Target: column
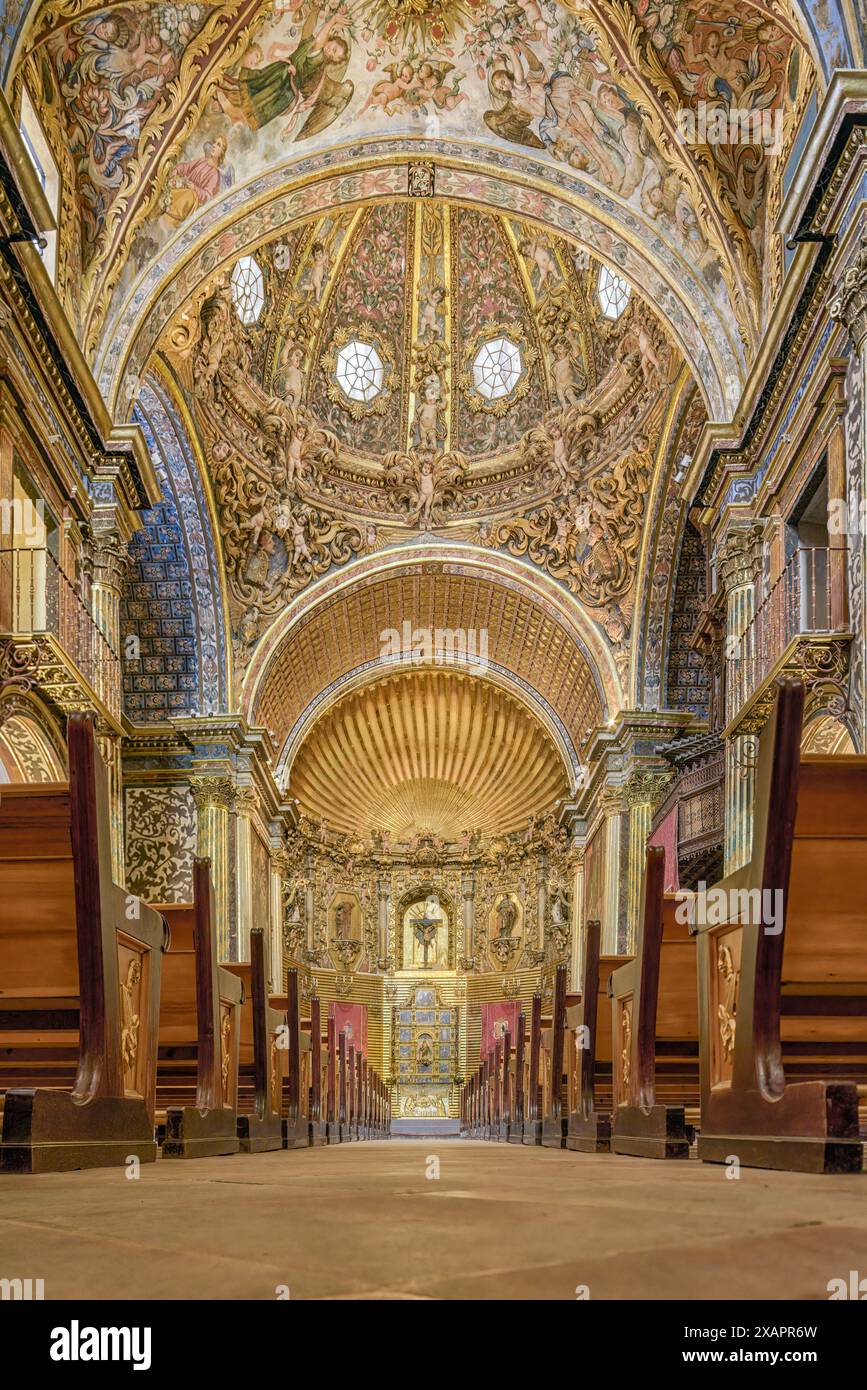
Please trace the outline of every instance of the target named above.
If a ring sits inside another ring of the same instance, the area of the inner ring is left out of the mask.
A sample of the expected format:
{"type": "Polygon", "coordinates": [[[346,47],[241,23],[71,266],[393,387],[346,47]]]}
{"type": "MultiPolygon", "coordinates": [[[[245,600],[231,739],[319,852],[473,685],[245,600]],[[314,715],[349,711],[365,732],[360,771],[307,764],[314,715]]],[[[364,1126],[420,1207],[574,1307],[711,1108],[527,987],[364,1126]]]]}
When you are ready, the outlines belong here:
{"type": "Polygon", "coordinates": [[[621,814],[622,808],[620,796],[609,792],[603,798],[603,812],[605,819],[605,878],[602,899],[601,954],[617,954],[619,950],[620,926],[620,872],[621,850],[621,814]]]}
{"type": "Polygon", "coordinates": [[[654,810],[671,779],[673,774],[664,772],[638,772],[632,774],[624,785],[624,795],[629,811],[629,836],[628,849],[629,859],[627,881],[627,937],[629,949],[633,948],[637,938],[646,865],[646,850],[654,810]]]}
{"type": "Polygon", "coordinates": [[[237,927],[235,949],[237,953],[227,959],[250,960],[250,931],[253,924],[254,899],[253,876],[253,818],[259,807],[259,798],[254,788],[248,784],[234,787],[235,831],[235,916],[237,927]]]}
{"type": "Polygon", "coordinates": [[[570,979],[570,991],[577,992],[580,988],[583,969],[585,945],[584,892],[584,849],[575,849],[570,855],[572,905],[570,979]]]}
{"type": "Polygon", "coordinates": [[[93,618],[102,638],[94,634],[94,645],[90,664],[84,653],[83,633],[73,645],[71,652],[97,694],[112,715],[119,716],[121,708],[121,676],[120,605],[129,559],[126,544],[114,529],[95,532],[90,546],[93,569],[91,604],[93,618]]]}
{"type": "Polygon", "coordinates": [[[465,960],[469,962],[474,960],[475,910],[475,874],[466,872],[462,877],[463,939],[463,955],[465,960]]]}
{"type": "MultiPolygon", "coordinates": [[[[755,641],[750,625],[756,610],[755,580],[762,561],[762,531],[760,526],[750,522],[728,530],[718,549],[718,568],[726,598],[726,722],[730,724],[754,686],[755,641]]],[[[755,784],[755,741],[752,736],[735,734],[726,740],[724,871],[727,875],[749,861],[752,842],[752,814],[755,784]]]]}
{"type": "Polygon", "coordinates": [[[389,942],[388,935],[391,889],[391,882],[390,875],[379,875],[378,884],[378,949],[379,959],[377,963],[380,970],[384,972],[389,968],[389,942]]]}
{"type": "Polygon", "coordinates": [[[232,937],[229,895],[229,810],[233,802],[233,788],[229,777],[203,777],[192,782],[191,790],[197,813],[197,856],[210,858],[218,934],[218,959],[232,959],[231,942],[232,937]]]}
{"type": "MultiPolygon", "coordinates": [[[[829,445],[829,504],[842,499],[846,504],[846,517],[843,536],[839,536],[839,527],[832,527],[831,543],[834,547],[848,541],[851,617],[854,633],[851,663],[853,672],[864,674],[867,669],[867,617],[864,600],[864,577],[867,572],[867,527],[864,520],[867,507],[867,238],[865,234],[853,261],[843,273],[830,308],[831,316],[844,323],[855,353],[848,393],[854,400],[846,426],[846,450],[848,460],[840,455],[840,441],[829,445]],[[848,466],[848,475],[839,494],[830,489],[839,486],[841,471],[845,475],[848,466]]],[[[867,747],[867,701],[859,690],[861,716],[860,749],[867,747]]]]}
{"type": "MultiPolygon", "coordinates": [[[[120,603],[129,561],[126,545],[114,529],[95,532],[89,547],[89,560],[92,565],[91,608],[96,630],[87,630],[86,614],[74,604],[74,595],[66,587],[68,582],[62,575],[58,577],[58,602],[61,624],[60,636],[70,654],[99,699],[114,719],[118,719],[121,711],[120,630],[120,603]]],[[[124,861],[121,752],[118,738],[106,732],[99,740],[100,751],[106,765],[109,794],[113,876],[117,882],[124,883],[124,861]]]]}
{"type": "Polygon", "coordinates": [[[274,846],[272,837],[272,844],[269,855],[269,886],[270,932],[268,955],[268,977],[270,992],[282,993],[283,981],[283,882],[285,870],[285,853],[280,845],[274,846]]]}
{"type": "Polygon", "coordinates": [[[105,727],[101,716],[97,721],[97,745],[106,770],[110,824],[112,875],[115,882],[121,885],[125,885],[125,865],[121,737],[109,727],[105,727]]]}

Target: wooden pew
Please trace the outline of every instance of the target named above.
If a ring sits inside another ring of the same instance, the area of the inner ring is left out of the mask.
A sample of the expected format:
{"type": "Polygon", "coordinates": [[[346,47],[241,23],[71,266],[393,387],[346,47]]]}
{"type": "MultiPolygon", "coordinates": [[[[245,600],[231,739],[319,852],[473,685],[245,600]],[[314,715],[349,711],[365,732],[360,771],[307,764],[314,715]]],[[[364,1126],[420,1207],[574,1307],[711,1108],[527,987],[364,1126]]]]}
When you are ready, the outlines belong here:
{"type": "Polygon", "coordinates": [[[526,1016],[522,1011],[518,1018],[517,1036],[515,1041],[513,1069],[514,1080],[513,1087],[512,1113],[509,1127],[508,1142],[515,1144],[522,1144],[525,1114],[527,1083],[525,1068],[525,1060],[527,1053],[527,1042],[526,1033],[527,1025],[526,1016]]]}
{"type": "Polygon", "coordinates": [[[298,971],[291,967],[287,972],[287,990],[285,994],[271,996],[270,1001],[273,1010],[278,1010],[285,1027],[285,1045],[281,1052],[281,1143],[285,1148],[305,1148],[311,1143],[311,1121],[310,1112],[312,1080],[312,1035],[301,1027],[298,971]]]}
{"type": "Polygon", "coordinates": [[[329,1018],[326,1025],[327,1031],[326,1114],[326,1143],[335,1144],[341,1142],[339,1115],[339,1097],[338,1092],[339,1082],[338,1045],[335,1019],[329,1018]]]}
{"type": "Polygon", "coordinates": [[[217,964],[216,929],[208,859],[194,859],[194,903],[165,905],[159,908],[169,922],[171,945],[165,957],[160,1009],[156,1107],[158,1126],[164,1117],[165,1135],[162,1147],[163,1158],[194,1158],[239,1152],[237,1103],[240,1033],[239,1012],[243,994],[242,980],[217,964]]]}
{"type": "Polygon", "coordinates": [[[568,1114],[566,1146],[570,1150],[584,1152],[610,1152],[612,1115],[612,1009],[607,985],[611,974],[631,958],[625,956],[600,956],[601,924],[597,919],[587,922],[584,964],[579,1001],[566,1009],[566,1064],[568,1079],[568,1114]]]}
{"type": "Polygon", "coordinates": [[[283,1147],[282,1121],[281,1117],[285,1048],[283,1044],[287,1029],[286,1014],[275,999],[269,1007],[267,995],[265,953],[263,928],[253,928],[251,932],[251,962],[225,963],[224,968],[240,980],[243,987],[243,1001],[240,1007],[240,1021],[237,1131],[241,1150],[245,1152],[261,1152],[283,1147]]]}
{"type": "Polygon", "coordinates": [[[542,1134],[542,1117],[540,1083],[541,1036],[542,1028],[542,994],[536,993],[532,1000],[529,1050],[526,1055],[524,1090],[524,1120],[522,1130],[522,1143],[526,1145],[540,1145],[542,1134]]]}
{"type": "Polygon", "coordinates": [[[697,920],[701,1040],[701,1130],[697,1152],[704,1161],[724,1163],[734,1156],[748,1166],[811,1172],[854,1172],[862,1169],[864,1129],[863,1105],[867,1080],[867,915],[864,884],[867,865],[867,757],[801,756],[804,685],[785,679],[780,685],[771,719],[761,736],[757,773],[751,862],[712,889],[697,920]]]}
{"type": "Polygon", "coordinates": [[[327,1122],[328,1080],[330,1061],[327,1037],[323,1046],[321,1011],[321,1003],[319,997],[314,995],[311,999],[311,1016],[309,1025],[311,1069],[310,1112],[309,1132],[311,1145],[317,1146],[327,1142],[327,1122]]]}
{"type": "Polygon", "coordinates": [[[684,896],[663,894],[665,865],[663,848],[648,848],[636,958],[610,974],[609,990],[613,1000],[612,1033],[614,1103],[612,1141],[612,1152],[655,1158],[687,1158],[694,1133],[687,1116],[697,1120],[699,1089],[698,1062],[698,1015],[696,985],[695,940],[685,919],[688,909],[684,896]]]}
{"type": "Polygon", "coordinates": [[[498,1138],[500,1142],[508,1143],[514,1120],[515,1082],[515,1072],[511,1033],[507,1027],[504,1032],[502,1040],[501,1079],[500,1089],[501,1111],[498,1138]]]}
{"type": "Polygon", "coordinates": [[[153,1133],[157,1037],[163,956],[169,937],[161,915],[126,892],[112,880],[108,799],[104,766],[97,750],[93,715],[70,714],[68,726],[69,783],[3,786],[0,802],[0,1109],[2,1113],[1,1171],[42,1172],[124,1164],[129,1155],[148,1163],[157,1157],[153,1133]]]}
{"type": "Polygon", "coordinates": [[[554,982],[554,996],[550,1029],[544,1030],[541,1038],[542,1056],[542,1072],[543,1116],[541,1142],[545,1147],[564,1148],[568,1124],[568,1107],[567,1082],[564,1072],[564,1050],[567,1002],[567,969],[564,964],[556,968],[554,982]]]}

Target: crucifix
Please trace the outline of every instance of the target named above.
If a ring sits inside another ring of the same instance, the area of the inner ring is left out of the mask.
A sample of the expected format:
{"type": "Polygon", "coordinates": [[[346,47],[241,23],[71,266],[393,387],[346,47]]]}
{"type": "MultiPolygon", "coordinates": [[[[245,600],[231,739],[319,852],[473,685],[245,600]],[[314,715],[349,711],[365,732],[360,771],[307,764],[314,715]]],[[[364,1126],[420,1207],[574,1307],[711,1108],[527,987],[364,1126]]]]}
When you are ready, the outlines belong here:
{"type": "Polygon", "coordinates": [[[428,957],[430,947],[436,943],[436,933],[440,918],[432,918],[425,915],[414,924],[414,933],[417,940],[423,949],[423,968],[429,968],[430,963],[428,957]]]}

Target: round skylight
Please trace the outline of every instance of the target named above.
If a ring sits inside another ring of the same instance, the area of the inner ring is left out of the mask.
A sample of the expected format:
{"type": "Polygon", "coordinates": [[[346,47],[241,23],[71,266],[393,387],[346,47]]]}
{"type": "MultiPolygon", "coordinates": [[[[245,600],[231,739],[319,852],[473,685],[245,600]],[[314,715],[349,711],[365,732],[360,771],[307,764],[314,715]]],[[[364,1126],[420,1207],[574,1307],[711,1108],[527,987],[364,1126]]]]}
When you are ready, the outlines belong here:
{"type": "Polygon", "coordinates": [[[499,337],[482,344],[473,362],[473,377],[476,390],[486,399],[493,400],[509,395],[519,380],[523,368],[519,347],[506,337],[499,337]]]}
{"type": "Polygon", "coordinates": [[[631,288],[627,281],[603,264],[600,268],[598,283],[598,297],[603,314],[608,318],[614,320],[620,317],[626,308],[631,295],[631,288]]]}
{"type": "Polygon", "coordinates": [[[339,350],[336,357],[336,379],[342,390],[351,400],[366,403],[374,399],[382,389],[384,373],[383,363],[377,350],[371,345],[354,338],[339,350]]]}
{"type": "Polygon", "coordinates": [[[261,315],[264,305],[264,281],[261,269],[254,257],[248,255],[240,258],[233,269],[231,277],[231,289],[233,301],[242,323],[248,325],[256,322],[261,315]]]}

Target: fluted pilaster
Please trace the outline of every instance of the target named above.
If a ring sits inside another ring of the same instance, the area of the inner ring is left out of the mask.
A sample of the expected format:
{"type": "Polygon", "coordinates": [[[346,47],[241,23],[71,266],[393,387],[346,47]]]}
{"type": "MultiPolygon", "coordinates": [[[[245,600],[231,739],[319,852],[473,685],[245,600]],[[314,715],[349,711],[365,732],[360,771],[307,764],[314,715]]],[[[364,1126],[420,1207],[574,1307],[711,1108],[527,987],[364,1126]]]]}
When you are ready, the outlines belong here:
{"type": "Polygon", "coordinates": [[[233,788],[229,777],[202,777],[192,783],[191,790],[197,814],[197,855],[210,858],[218,928],[218,951],[220,959],[233,959],[229,891],[229,813],[233,800],[233,788]]]}
{"type": "MultiPolygon", "coordinates": [[[[749,661],[753,654],[749,649],[751,635],[748,631],[756,610],[756,579],[761,569],[763,549],[763,532],[760,526],[751,522],[728,531],[718,551],[718,567],[726,598],[726,718],[729,722],[737,713],[736,682],[731,678],[737,669],[735,663],[749,661]]],[[[753,804],[755,789],[755,773],[752,741],[748,735],[737,735],[727,740],[726,757],[724,867],[727,874],[747,863],[751,853],[753,804]]]]}

